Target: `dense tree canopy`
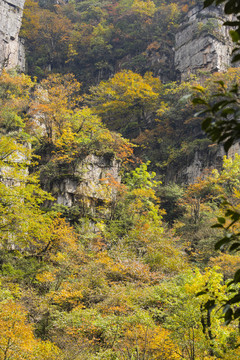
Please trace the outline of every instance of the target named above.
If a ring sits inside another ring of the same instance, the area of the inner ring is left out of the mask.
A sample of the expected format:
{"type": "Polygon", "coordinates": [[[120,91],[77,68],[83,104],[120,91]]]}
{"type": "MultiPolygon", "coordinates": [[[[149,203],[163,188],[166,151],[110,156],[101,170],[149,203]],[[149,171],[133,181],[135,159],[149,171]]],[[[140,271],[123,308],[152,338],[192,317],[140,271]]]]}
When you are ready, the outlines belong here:
{"type": "MultiPolygon", "coordinates": [[[[202,124],[206,130],[219,115],[238,116],[238,89],[233,82],[239,82],[239,68],[230,69],[224,74],[193,76],[181,83],[170,81],[177,78],[167,67],[166,58],[173,56],[174,35],[183,15],[198,1],[172,0],[69,1],[27,0],[21,33],[26,41],[29,75],[19,74],[15,71],[3,72],[0,78],[0,339],[0,360],[22,359],[57,360],[235,360],[239,359],[239,332],[234,324],[226,325],[219,309],[225,305],[226,314],[237,317],[240,310],[231,307],[239,297],[239,271],[234,275],[239,263],[238,254],[227,254],[227,245],[238,247],[239,225],[239,177],[239,155],[232,159],[225,158],[222,169],[208,169],[192,184],[183,184],[184,179],[166,177],[163,183],[160,175],[172,173],[193,160],[197,150],[207,154],[214,154],[218,151],[200,128],[206,103],[211,117],[202,124]],[[95,183],[86,179],[86,172],[94,173],[94,163],[82,164],[87,157],[99,160],[99,181],[102,185],[102,193],[95,183]],[[76,183],[86,186],[87,180],[91,189],[91,196],[85,197],[76,183]],[[106,161],[110,170],[115,160],[120,174],[105,173],[106,161]],[[63,200],[66,186],[73,206],[63,200]],[[221,102],[213,102],[211,96],[216,93],[221,95],[221,102]],[[196,114],[191,98],[199,108],[196,114]],[[227,229],[225,239],[220,240],[227,229]],[[227,211],[230,219],[224,218],[227,211]]],[[[234,0],[216,1],[226,3],[229,14],[236,12],[234,0]]]]}
{"type": "MultiPolygon", "coordinates": [[[[149,69],[149,60],[155,52],[164,58],[168,56],[173,57],[172,50],[174,38],[174,32],[181,16],[189,9],[185,1],[178,0],[174,1],[140,1],[136,0],[105,2],[91,1],[75,1],[59,4],[49,1],[26,0],[23,23],[21,34],[26,40],[28,52],[28,61],[30,74],[42,77],[52,70],[59,72],[73,72],[79,79],[85,83],[93,84],[102,79],[107,78],[121,69],[127,69],[144,74],[148,70],[156,73],[167,73],[165,63],[154,65],[149,69]]],[[[170,77],[174,75],[169,72],[170,77]]]]}

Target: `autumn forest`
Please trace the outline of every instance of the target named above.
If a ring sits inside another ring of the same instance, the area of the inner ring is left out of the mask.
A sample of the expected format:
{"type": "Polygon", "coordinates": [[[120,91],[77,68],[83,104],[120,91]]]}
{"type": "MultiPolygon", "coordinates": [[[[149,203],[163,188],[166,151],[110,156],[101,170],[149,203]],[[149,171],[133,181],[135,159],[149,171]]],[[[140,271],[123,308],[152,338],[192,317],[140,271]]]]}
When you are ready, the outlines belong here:
{"type": "Polygon", "coordinates": [[[240,155],[229,156],[217,139],[207,137],[206,132],[212,118],[205,119],[205,107],[213,113],[230,103],[234,106],[221,114],[227,118],[239,104],[240,67],[230,67],[224,72],[199,71],[181,79],[171,65],[176,32],[189,10],[196,5],[203,5],[201,0],[61,0],[26,0],[20,35],[24,40],[27,63],[25,74],[17,69],[3,70],[0,78],[0,360],[240,360],[239,305],[240,256],[236,250],[239,244],[229,248],[240,232],[240,155]],[[202,153],[207,165],[191,182],[180,169],[196,160],[196,152],[202,153]],[[215,104],[216,94],[225,100],[228,95],[231,100],[215,104]],[[216,158],[218,166],[213,167],[211,161],[216,158]]]}

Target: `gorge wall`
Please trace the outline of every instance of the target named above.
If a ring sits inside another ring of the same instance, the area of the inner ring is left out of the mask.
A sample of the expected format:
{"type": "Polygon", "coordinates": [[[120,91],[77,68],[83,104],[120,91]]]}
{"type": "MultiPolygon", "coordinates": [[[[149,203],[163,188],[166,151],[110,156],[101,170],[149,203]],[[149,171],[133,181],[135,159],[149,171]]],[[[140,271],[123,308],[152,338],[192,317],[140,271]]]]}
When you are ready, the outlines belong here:
{"type": "MultiPolygon", "coordinates": [[[[62,205],[69,208],[78,207],[81,214],[88,213],[92,216],[108,217],[117,192],[108,184],[112,181],[118,183],[121,179],[119,175],[120,163],[113,157],[105,156],[97,156],[92,154],[82,159],[77,159],[76,164],[67,169],[66,168],[58,169],[53,178],[48,174],[43,182],[43,186],[52,193],[55,198],[58,205],[62,205]]],[[[24,41],[19,36],[22,21],[23,11],[25,0],[0,0],[0,74],[3,69],[9,69],[18,68],[20,72],[25,72],[25,56],[24,41]]]]}
{"type": "Polygon", "coordinates": [[[100,155],[90,154],[84,157],[76,159],[73,163],[58,167],[50,174],[48,164],[45,172],[43,169],[41,176],[41,182],[43,187],[48,191],[52,193],[56,200],[56,204],[69,208],[73,207],[78,211],[81,216],[100,217],[108,218],[111,214],[111,208],[114,204],[116,197],[118,184],[121,182],[121,177],[119,174],[121,163],[111,154],[100,155]]]}
{"type": "MultiPolygon", "coordinates": [[[[209,145],[205,144],[197,149],[190,155],[186,156],[177,163],[171,164],[170,163],[166,171],[165,183],[170,183],[175,182],[179,184],[190,184],[195,183],[197,179],[210,173],[214,169],[220,171],[222,167],[223,157],[226,154],[223,147],[215,144],[211,145],[209,140],[209,145]]],[[[235,146],[234,153],[239,151],[239,146],[237,149],[235,146]]]]}
{"type": "Polygon", "coordinates": [[[175,39],[175,68],[180,74],[181,79],[184,79],[191,74],[196,73],[200,70],[211,72],[225,71],[231,65],[231,53],[233,49],[232,43],[226,26],[222,26],[224,22],[228,19],[224,14],[221,8],[210,8],[202,9],[202,6],[198,5],[191,9],[187,14],[184,21],[178,29],[175,39]]]}
{"type": "MultiPolygon", "coordinates": [[[[165,74],[159,73],[158,75],[165,81],[180,79],[184,80],[192,73],[196,73],[200,70],[209,72],[222,71],[226,70],[231,62],[231,58],[232,44],[228,34],[228,29],[222,25],[226,19],[221,8],[212,8],[202,9],[201,4],[190,9],[177,31],[175,39],[175,47],[168,50],[168,56],[161,57],[160,51],[152,50],[148,53],[149,63],[152,63],[164,60],[165,67],[171,69],[170,73],[175,77],[170,79],[165,78],[165,74]]],[[[108,201],[107,198],[102,198],[101,192],[104,193],[100,178],[105,176],[107,172],[113,172],[116,179],[118,178],[117,171],[118,165],[112,163],[108,165],[104,164],[105,169],[103,172],[103,159],[92,156],[87,159],[85,165],[81,164],[86,170],[86,178],[83,177],[82,181],[77,181],[75,176],[57,181],[52,185],[51,191],[56,196],[58,204],[66,205],[70,207],[80,202],[81,196],[85,203],[93,203],[99,201],[108,201]]],[[[25,59],[24,42],[19,36],[25,0],[0,0],[0,73],[3,68],[9,69],[18,67],[20,71],[25,71],[25,59]]],[[[166,176],[166,181],[175,181],[183,183],[191,183],[204,172],[206,168],[218,168],[224,154],[223,148],[213,152],[207,148],[197,150],[193,157],[185,159],[182,167],[178,169],[168,168],[166,176]]],[[[237,143],[234,149],[240,153],[240,148],[237,143]]]]}
{"type": "Polygon", "coordinates": [[[0,3],[0,73],[3,68],[9,69],[18,67],[20,71],[25,71],[25,55],[24,44],[23,40],[19,36],[22,20],[23,11],[25,0],[1,0],[0,3]]]}
{"type": "MultiPolygon", "coordinates": [[[[186,15],[184,20],[178,29],[175,38],[175,55],[174,62],[175,70],[179,75],[180,80],[186,80],[192,74],[207,74],[217,72],[225,72],[231,65],[231,56],[233,48],[233,44],[229,35],[229,30],[227,26],[223,26],[224,22],[231,19],[225,15],[221,6],[217,7],[209,7],[203,10],[202,5],[196,5],[186,15]]],[[[223,156],[226,155],[233,157],[235,153],[240,153],[240,144],[236,143],[226,154],[222,146],[210,145],[197,149],[193,155],[185,158],[181,167],[171,167],[167,168],[166,181],[175,181],[179,183],[186,184],[194,183],[198,177],[202,176],[206,171],[214,168],[221,169],[223,156]]]]}
{"type": "MultiPolygon", "coordinates": [[[[230,65],[232,46],[228,33],[228,29],[222,25],[226,18],[221,8],[211,8],[202,9],[202,5],[197,5],[189,10],[177,31],[175,38],[175,47],[168,50],[164,57],[160,51],[149,51],[148,56],[149,65],[153,67],[155,62],[164,62],[167,73],[171,73],[176,79],[171,77],[167,80],[185,79],[190,73],[195,73],[199,70],[214,72],[215,71],[224,71],[230,65]]],[[[3,67],[8,69],[18,67],[21,71],[25,71],[25,60],[24,41],[19,36],[25,0],[1,0],[0,5],[0,72],[3,67]]],[[[161,72],[158,74],[164,82],[167,81],[166,75],[161,72]]]]}

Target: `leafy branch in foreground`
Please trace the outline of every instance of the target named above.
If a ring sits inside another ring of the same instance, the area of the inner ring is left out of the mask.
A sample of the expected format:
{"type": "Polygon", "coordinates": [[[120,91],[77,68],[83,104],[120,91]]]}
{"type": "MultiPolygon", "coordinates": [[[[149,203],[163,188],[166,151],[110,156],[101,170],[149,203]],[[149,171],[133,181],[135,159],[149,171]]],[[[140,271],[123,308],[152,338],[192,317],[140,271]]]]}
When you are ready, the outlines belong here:
{"type": "MultiPolygon", "coordinates": [[[[202,97],[196,97],[192,103],[204,105],[206,108],[195,116],[206,115],[202,123],[202,128],[213,141],[218,143],[222,143],[226,152],[230,149],[230,147],[240,139],[240,105],[239,86],[237,81],[228,91],[226,84],[222,81],[219,81],[220,91],[211,96],[210,102],[204,99],[205,91],[198,88],[202,93],[202,97]]],[[[240,251],[240,234],[239,230],[240,216],[239,208],[225,201],[224,205],[226,209],[224,217],[218,217],[218,223],[212,226],[225,230],[225,236],[215,244],[215,249],[222,249],[227,246],[230,251],[240,251]]],[[[234,28],[230,32],[231,37],[236,46],[233,51],[233,56],[232,63],[236,62],[240,60],[240,5],[239,0],[204,0],[204,8],[214,4],[217,6],[223,4],[225,14],[234,16],[233,20],[227,21],[223,24],[234,28]]],[[[228,283],[228,299],[223,302],[223,315],[227,325],[233,320],[240,319],[240,293],[239,289],[240,277],[240,268],[235,273],[233,280],[228,283]]],[[[209,310],[216,304],[216,297],[211,304],[206,303],[205,308],[209,310]]]]}
{"type": "Polygon", "coordinates": [[[205,90],[199,87],[195,88],[202,93],[202,97],[195,97],[193,100],[193,104],[198,105],[196,104],[204,105],[205,109],[195,114],[195,116],[206,115],[206,117],[202,123],[202,130],[204,130],[213,142],[222,143],[226,152],[227,152],[234,143],[239,140],[240,136],[240,124],[239,120],[240,116],[240,109],[239,86],[237,83],[232,85],[228,90],[225,84],[222,80],[215,82],[219,85],[219,89],[211,98],[211,103],[207,102],[204,98],[205,90]]]}
{"type": "MultiPolygon", "coordinates": [[[[225,201],[224,204],[228,208],[225,212],[224,217],[217,217],[218,222],[211,227],[215,228],[219,228],[225,231],[225,236],[221,239],[215,244],[215,249],[218,250],[228,249],[229,252],[235,252],[240,250],[240,232],[239,228],[240,214],[239,209],[233,207],[229,202],[225,201]]],[[[233,278],[227,285],[228,296],[228,300],[224,302],[223,307],[223,314],[226,324],[229,324],[232,320],[240,319],[240,307],[238,306],[240,302],[240,290],[239,286],[240,280],[240,268],[235,273],[233,278]]]]}
{"type": "Polygon", "coordinates": [[[229,33],[233,42],[234,42],[236,46],[233,50],[232,55],[233,55],[232,62],[233,63],[237,63],[240,59],[240,14],[239,16],[240,10],[240,4],[239,0],[205,0],[204,3],[204,7],[208,7],[214,4],[217,6],[223,4],[224,4],[224,11],[226,15],[233,15],[234,17],[223,23],[225,24],[222,25],[233,27],[233,29],[229,31],[229,33]]]}
{"type": "MultiPolygon", "coordinates": [[[[219,209],[217,220],[217,222],[211,227],[220,230],[222,234],[220,239],[215,244],[215,250],[222,252],[223,257],[227,250],[233,254],[240,250],[240,171],[240,155],[236,154],[234,159],[225,157],[223,161],[223,169],[220,174],[215,169],[209,179],[214,185],[218,201],[222,199],[219,209]]],[[[223,311],[223,318],[225,319],[225,323],[228,324],[232,321],[240,318],[240,310],[239,306],[240,300],[240,269],[235,272],[233,276],[233,280],[227,282],[226,291],[226,297],[220,304],[223,311]]],[[[218,300],[216,297],[212,297],[211,302],[207,302],[203,305],[206,310],[210,311],[217,306],[218,300]]],[[[209,288],[206,284],[204,291],[205,294],[209,293],[209,288]]]]}

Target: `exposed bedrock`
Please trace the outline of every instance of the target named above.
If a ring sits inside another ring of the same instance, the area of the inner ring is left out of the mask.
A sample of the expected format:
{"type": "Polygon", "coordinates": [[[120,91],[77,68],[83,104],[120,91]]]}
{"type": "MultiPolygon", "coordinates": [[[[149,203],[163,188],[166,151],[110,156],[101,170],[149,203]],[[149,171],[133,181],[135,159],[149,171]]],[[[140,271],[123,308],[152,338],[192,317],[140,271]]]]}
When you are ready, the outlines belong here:
{"type": "Polygon", "coordinates": [[[23,9],[25,0],[1,0],[0,3],[0,73],[3,68],[9,69],[13,68],[17,68],[21,71],[25,71],[25,60],[24,41],[19,36],[22,21],[23,9]]]}
{"type": "Polygon", "coordinates": [[[231,53],[233,48],[231,40],[226,26],[222,26],[227,19],[221,8],[208,8],[204,9],[199,5],[189,11],[184,22],[180,27],[176,35],[175,54],[175,68],[181,75],[181,79],[186,79],[190,74],[198,72],[200,70],[211,72],[224,71],[228,68],[231,62],[231,53]]]}

